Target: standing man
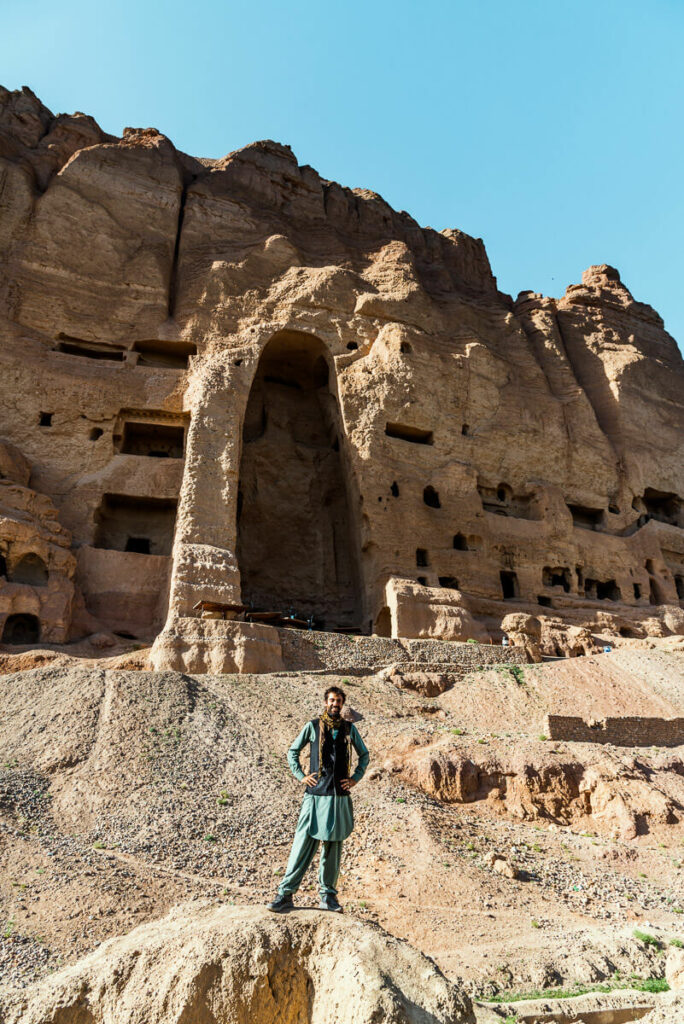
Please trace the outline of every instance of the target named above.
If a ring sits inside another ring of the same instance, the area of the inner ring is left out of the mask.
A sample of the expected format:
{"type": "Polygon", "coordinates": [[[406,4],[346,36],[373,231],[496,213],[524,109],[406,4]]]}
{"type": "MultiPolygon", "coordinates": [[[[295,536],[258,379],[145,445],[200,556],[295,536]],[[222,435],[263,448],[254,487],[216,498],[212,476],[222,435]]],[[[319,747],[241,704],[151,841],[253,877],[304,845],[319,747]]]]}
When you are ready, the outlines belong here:
{"type": "Polygon", "coordinates": [[[338,687],[330,687],[325,693],[325,710],[321,716],[306,724],[288,751],[288,764],[295,778],[306,786],[301,810],[285,875],[278,889],[278,896],[267,906],[270,911],[281,912],[294,908],[292,895],[297,891],[320,842],[323,842],[319,872],[320,909],[341,913],[336,887],[340,866],[342,843],[352,832],[354,824],[350,791],[363,777],[369,762],[369,752],[354,725],[340,716],[347,695],[338,687]],[[309,771],[305,776],[300,764],[301,750],[310,744],[309,771]],[[352,775],[352,748],[358,754],[358,763],[352,775]]]}

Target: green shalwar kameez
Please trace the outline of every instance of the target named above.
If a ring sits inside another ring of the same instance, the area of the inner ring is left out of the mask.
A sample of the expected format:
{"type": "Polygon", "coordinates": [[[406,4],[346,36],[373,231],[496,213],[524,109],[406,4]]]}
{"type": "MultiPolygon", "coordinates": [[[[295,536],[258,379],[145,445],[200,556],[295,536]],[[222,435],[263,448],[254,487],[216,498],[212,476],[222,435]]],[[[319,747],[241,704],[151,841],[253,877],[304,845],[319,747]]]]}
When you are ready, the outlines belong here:
{"type": "MultiPolygon", "coordinates": [[[[305,793],[285,874],[278,890],[280,895],[292,894],[297,891],[319,845],[323,843],[319,871],[319,888],[321,895],[335,894],[341,859],[342,843],[353,830],[354,822],[351,796],[327,795],[314,795],[305,793]]],[[[287,757],[289,766],[295,778],[300,782],[306,777],[300,765],[300,753],[306,745],[316,741],[314,726],[309,722],[302,730],[289,749],[287,757]]],[[[356,728],[352,725],[350,731],[350,740],[358,756],[357,768],[351,777],[356,783],[363,777],[369,762],[369,753],[356,728]]],[[[338,732],[336,728],[332,734],[336,740],[338,732]]]]}

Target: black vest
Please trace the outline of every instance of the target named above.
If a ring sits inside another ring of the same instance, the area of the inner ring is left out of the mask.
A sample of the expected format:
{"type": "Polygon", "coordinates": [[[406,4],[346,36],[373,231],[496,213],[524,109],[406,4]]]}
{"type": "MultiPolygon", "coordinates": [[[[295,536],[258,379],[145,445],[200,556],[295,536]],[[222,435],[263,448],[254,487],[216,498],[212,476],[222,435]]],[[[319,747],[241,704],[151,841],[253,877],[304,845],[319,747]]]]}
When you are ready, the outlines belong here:
{"type": "Polygon", "coordinates": [[[306,792],[312,795],[328,795],[349,796],[341,787],[340,782],[348,776],[348,746],[347,741],[352,724],[344,720],[340,721],[336,739],[332,740],[332,730],[326,729],[322,755],[323,765],[319,766],[320,724],[320,718],[311,721],[316,736],[310,746],[309,774],[317,773],[318,781],[314,787],[307,787],[306,792]]]}

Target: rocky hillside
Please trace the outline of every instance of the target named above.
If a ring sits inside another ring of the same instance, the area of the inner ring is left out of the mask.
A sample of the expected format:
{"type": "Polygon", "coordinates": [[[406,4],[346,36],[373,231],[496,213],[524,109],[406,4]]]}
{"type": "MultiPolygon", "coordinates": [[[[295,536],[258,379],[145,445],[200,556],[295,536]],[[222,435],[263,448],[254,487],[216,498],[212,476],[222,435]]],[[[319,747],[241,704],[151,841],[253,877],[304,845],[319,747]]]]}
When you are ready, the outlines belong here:
{"type": "MultiPolygon", "coordinates": [[[[350,918],[380,926],[432,958],[448,979],[463,978],[463,991],[478,997],[571,985],[663,977],[667,944],[683,936],[684,889],[680,856],[684,833],[684,762],[682,749],[623,748],[547,740],[540,730],[546,714],[571,708],[579,715],[620,714],[681,715],[684,708],[684,659],[677,651],[653,648],[536,666],[501,666],[467,675],[437,697],[426,697],[384,672],[341,679],[372,755],[371,768],[355,795],[356,829],[346,845],[340,893],[350,918]]],[[[230,905],[263,903],[273,892],[284,867],[302,791],[286,768],[284,752],[301,725],[319,711],[323,687],[339,677],[301,674],[202,677],[109,669],[104,661],[81,667],[73,661],[1,677],[4,711],[0,728],[0,868],[2,989],[9,1008],[28,984],[99,949],[100,943],[161,918],[176,905],[201,900],[205,920],[230,905]]],[[[314,905],[314,872],[297,898],[301,908],[314,905]]],[[[104,947],[94,960],[107,970],[104,947]]]]}

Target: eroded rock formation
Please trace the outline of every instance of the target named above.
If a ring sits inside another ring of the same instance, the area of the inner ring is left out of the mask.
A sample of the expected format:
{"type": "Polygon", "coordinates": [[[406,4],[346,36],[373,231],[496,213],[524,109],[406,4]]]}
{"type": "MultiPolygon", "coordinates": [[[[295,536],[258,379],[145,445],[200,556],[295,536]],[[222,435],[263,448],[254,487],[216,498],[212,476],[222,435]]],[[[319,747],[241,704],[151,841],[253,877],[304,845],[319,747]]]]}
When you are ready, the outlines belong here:
{"type": "MultiPolygon", "coordinates": [[[[498,291],[482,242],[455,230],[425,229],[369,191],[345,189],[297,162],[289,147],[261,141],[216,161],[189,158],[153,129],[126,129],[121,140],[107,135],[84,114],[55,117],[27,90],[0,93],[0,358],[2,362],[2,436],[28,460],[31,488],[53,502],[77,560],[75,582],[86,608],[63,631],[112,630],[156,641],[156,668],[277,669],[283,662],[277,623],[310,621],[316,628],[429,638],[498,640],[507,613],[537,616],[546,654],[577,648],[567,628],[636,636],[684,631],[683,371],[681,355],[655,310],[634,299],[612,267],[594,266],[559,300],[525,292],[515,301],[498,291]]],[[[55,638],[54,625],[40,619],[40,638],[55,638]]]]}

